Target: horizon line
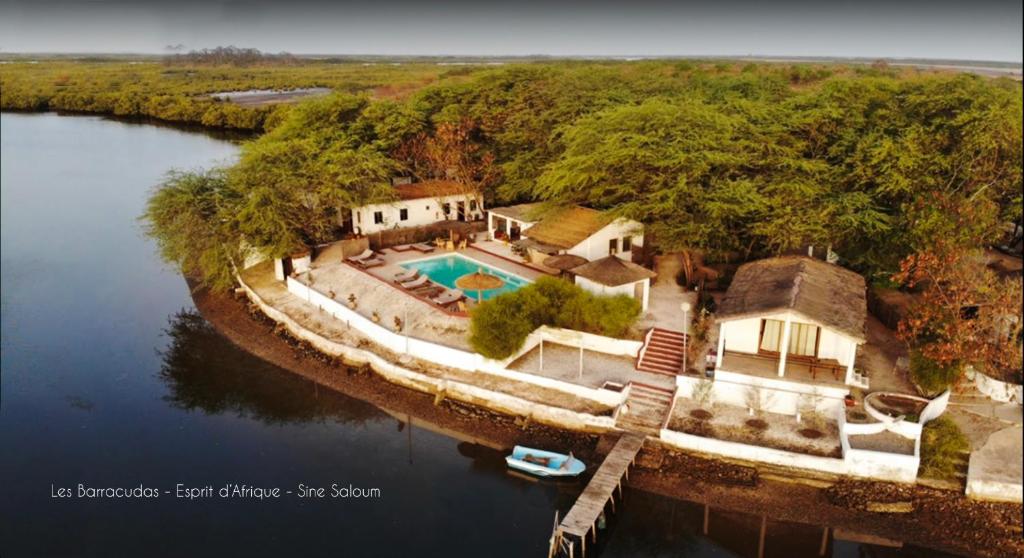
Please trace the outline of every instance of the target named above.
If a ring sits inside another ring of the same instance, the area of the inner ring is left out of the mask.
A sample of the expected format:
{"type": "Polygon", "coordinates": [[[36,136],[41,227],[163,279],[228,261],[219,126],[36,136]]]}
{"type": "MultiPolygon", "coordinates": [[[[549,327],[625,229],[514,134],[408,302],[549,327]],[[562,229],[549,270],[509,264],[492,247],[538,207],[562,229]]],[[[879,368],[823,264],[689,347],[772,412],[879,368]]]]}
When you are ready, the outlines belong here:
{"type": "MultiPolygon", "coordinates": [[[[826,54],[812,55],[776,54],[565,54],[532,53],[528,54],[460,54],[442,53],[426,54],[317,52],[259,51],[269,56],[286,54],[298,57],[399,58],[420,59],[442,58],[465,59],[527,59],[546,58],[554,60],[564,59],[583,60],[661,60],[684,59],[692,60],[709,59],[745,59],[757,61],[792,61],[803,60],[864,62],[883,61],[922,62],[950,62],[989,63],[1024,66],[1024,60],[1006,60],[939,57],[934,58],[892,55],[882,56],[848,55],[832,55],[826,54]]],[[[20,56],[37,55],[60,56],[131,56],[172,57],[186,54],[203,49],[192,49],[183,52],[127,51],[46,51],[33,50],[17,51],[0,50],[0,56],[16,55],[20,56]]]]}

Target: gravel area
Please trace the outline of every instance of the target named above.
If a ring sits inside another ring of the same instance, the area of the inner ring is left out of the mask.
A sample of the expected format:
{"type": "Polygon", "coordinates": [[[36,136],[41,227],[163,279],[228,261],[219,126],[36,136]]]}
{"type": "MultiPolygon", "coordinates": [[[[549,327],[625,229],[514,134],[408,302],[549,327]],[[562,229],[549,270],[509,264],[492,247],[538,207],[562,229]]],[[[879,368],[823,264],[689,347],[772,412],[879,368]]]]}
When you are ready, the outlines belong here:
{"type": "Polygon", "coordinates": [[[812,455],[831,457],[842,457],[837,424],[824,418],[806,417],[799,423],[791,416],[772,413],[762,413],[751,417],[745,408],[726,405],[716,405],[710,409],[714,416],[706,421],[691,417],[690,412],[701,408],[695,401],[685,398],[678,398],[670,422],[670,428],[676,431],[724,440],[812,455]],[[768,426],[764,429],[753,428],[746,423],[752,419],[764,421],[768,426]],[[799,432],[806,429],[816,430],[822,434],[817,438],[807,438],[799,432]]]}

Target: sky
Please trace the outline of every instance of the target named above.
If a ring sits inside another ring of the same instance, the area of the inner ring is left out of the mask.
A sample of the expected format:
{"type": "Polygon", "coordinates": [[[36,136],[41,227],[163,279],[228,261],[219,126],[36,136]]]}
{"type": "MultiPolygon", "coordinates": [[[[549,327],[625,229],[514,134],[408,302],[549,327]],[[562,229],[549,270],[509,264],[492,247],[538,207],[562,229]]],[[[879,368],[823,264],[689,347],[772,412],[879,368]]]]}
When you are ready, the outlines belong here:
{"type": "Polygon", "coordinates": [[[644,0],[541,2],[525,0],[489,4],[486,0],[445,1],[383,0],[357,3],[321,0],[290,0],[282,3],[265,0],[181,0],[170,2],[115,0],[0,0],[0,52],[112,52],[163,53],[176,44],[187,50],[230,45],[297,54],[639,56],[818,56],[956,59],[1020,62],[1022,58],[1022,0],[897,0],[883,1],[742,0],[686,1],[644,0]]]}

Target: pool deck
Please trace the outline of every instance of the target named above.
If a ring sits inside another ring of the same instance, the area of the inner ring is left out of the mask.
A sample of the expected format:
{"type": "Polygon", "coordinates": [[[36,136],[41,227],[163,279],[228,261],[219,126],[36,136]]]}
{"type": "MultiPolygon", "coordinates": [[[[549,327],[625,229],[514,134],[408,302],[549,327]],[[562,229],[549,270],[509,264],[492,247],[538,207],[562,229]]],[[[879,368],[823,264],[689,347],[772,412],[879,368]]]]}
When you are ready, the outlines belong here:
{"type": "MultiPolygon", "coordinates": [[[[357,311],[369,317],[375,310],[381,317],[381,325],[392,330],[395,316],[408,321],[408,332],[414,337],[466,350],[470,349],[468,338],[469,321],[466,314],[458,311],[446,311],[426,299],[405,291],[393,281],[394,275],[406,271],[400,264],[412,261],[458,253],[504,272],[532,281],[546,274],[525,266],[520,266],[484,252],[470,248],[453,252],[437,249],[431,253],[385,249],[378,253],[386,265],[364,269],[344,262],[340,245],[335,244],[323,249],[311,263],[314,280],[313,288],[325,293],[333,292],[337,300],[345,301],[351,293],[357,300],[357,311]]],[[[470,310],[476,303],[468,298],[465,303],[470,310]]],[[[304,275],[298,279],[306,281],[304,275]]]]}
{"type": "MultiPolygon", "coordinates": [[[[413,261],[439,257],[452,254],[458,254],[477,261],[506,273],[517,276],[532,282],[546,274],[529,266],[517,264],[471,246],[462,250],[449,251],[442,249],[437,249],[429,254],[415,251],[396,251],[390,248],[386,248],[379,252],[379,256],[386,264],[366,270],[369,274],[386,281],[391,281],[395,274],[405,271],[401,264],[413,261]]],[[[321,260],[323,255],[316,260],[321,260]]]]}

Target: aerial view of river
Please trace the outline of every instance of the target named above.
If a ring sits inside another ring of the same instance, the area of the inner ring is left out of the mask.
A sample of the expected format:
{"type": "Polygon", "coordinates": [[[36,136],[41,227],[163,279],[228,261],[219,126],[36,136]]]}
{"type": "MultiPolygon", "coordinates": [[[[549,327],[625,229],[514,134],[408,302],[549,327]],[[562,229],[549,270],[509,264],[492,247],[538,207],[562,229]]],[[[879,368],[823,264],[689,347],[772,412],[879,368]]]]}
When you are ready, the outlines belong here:
{"type": "MultiPolygon", "coordinates": [[[[328,391],[252,356],[223,338],[197,313],[181,273],[163,264],[138,219],[150,191],[170,169],[194,169],[232,160],[238,144],[203,133],[94,117],[2,114],[2,377],[0,415],[0,542],[4,556],[479,556],[538,557],[546,555],[555,510],[568,510],[584,483],[535,482],[507,473],[502,453],[417,427],[365,402],[328,391]],[[307,488],[324,488],[326,497],[308,493],[307,488]]],[[[718,521],[734,527],[703,537],[699,505],[634,491],[597,552],[598,556],[728,556],[756,554],[756,521],[737,516],[718,521]]],[[[794,528],[791,535],[777,534],[766,555],[791,556],[798,546],[817,556],[817,535],[794,528]]],[[[861,545],[836,541],[828,547],[831,556],[863,556],[861,545]]]]}

